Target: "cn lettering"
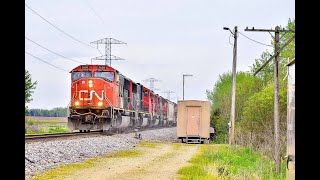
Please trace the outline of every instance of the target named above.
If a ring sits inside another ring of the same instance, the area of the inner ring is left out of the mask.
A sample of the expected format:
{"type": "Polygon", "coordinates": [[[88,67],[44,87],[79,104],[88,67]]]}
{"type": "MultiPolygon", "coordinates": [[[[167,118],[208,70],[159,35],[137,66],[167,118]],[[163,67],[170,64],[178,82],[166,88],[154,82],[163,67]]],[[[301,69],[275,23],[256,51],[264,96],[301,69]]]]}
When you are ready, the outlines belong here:
{"type": "Polygon", "coordinates": [[[102,93],[100,97],[99,96],[93,89],[92,91],[91,89],[89,98],[82,98],[82,94],[84,93],[88,93],[88,90],[80,90],[79,93],[79,100],[92,100],[93,94],[94,92],[94,94],[99,100],[103,100],[103,96],[104,92],[103,90],[102,93]]]}

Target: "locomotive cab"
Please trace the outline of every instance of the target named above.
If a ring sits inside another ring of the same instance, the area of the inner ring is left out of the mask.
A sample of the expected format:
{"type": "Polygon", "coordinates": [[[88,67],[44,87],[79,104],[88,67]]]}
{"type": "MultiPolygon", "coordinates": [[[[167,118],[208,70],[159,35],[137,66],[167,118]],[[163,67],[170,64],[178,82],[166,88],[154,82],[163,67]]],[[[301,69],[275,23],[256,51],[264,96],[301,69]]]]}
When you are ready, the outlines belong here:
{"type": "Polygon", "coordinates": [[[111,108],[116,101],[113,95],[115,90],[116,84],[115,78],[116,74],[116,70],[108,66],[96,65],[83,65],[79,66],[71,71],[71,100],[69,108],[70,114],[68,118],[68,125],[71,130],[84,130],[109,129],[111,126],[111,108]]]}

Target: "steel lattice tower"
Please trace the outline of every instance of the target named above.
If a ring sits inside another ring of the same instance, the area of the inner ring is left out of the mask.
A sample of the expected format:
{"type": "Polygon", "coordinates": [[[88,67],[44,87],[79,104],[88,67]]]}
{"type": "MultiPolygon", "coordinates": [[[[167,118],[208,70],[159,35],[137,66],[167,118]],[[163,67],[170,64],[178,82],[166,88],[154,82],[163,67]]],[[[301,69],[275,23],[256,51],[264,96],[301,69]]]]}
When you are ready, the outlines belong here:
{"type": "Polygon", "coordinates": [[[114,60],[125,60],[121,58],[113,55],[111,53],[111,44],[125,44],[127,43],[111,38],[105,38],[98,40],[90,43],[93,44],[97,44],[97,49],[99,44],[105,44],[105,55],[99,56],[91,59],[94,60],[105,60],[105,64],[107,65],[108,60],[110,63],[109,67],[110,65],[111,67],[111,61],[114,60]]]}
{"type": "Polygon", "coordinates": [[[167,95],[167,99],[171,101],[170,96],[171,93],[175,93],[173,91],[167,90],[169,91],[165,91],[161,93],[166,93],[167,95]]]}
{"type": "Polygon", "coordinates": [[[159,90],[161,89],[154,88],[154,82],[158,82],[162,81],[154,78],[149,78],[143,81],[148,82],[150,82],[150,87],[149,85],[150,90],[155,91],[155,90],[159,90]]]}

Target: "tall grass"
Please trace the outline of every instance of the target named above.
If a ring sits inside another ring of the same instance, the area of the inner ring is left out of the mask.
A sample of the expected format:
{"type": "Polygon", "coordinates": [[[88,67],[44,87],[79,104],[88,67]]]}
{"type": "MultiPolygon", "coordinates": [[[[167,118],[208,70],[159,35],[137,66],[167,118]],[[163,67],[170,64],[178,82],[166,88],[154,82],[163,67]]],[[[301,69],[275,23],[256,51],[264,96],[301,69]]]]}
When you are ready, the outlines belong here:
{"type": "Polygon", "coordinates": [[[201,147],[201,152],[190,160],[191,165],[182,168],[177,172],[181,175],[181,179],[191,179],[196,180],[201,179],[268,179],[272,179],[276,180],[281,179],[285,179],[286,175],[285,162],[282,163],[281,168],[281,173],[276,175],[275,170],[275,163],[260,153],[256,152],[249,148],[245,148],[237,146],[219,145],[207,145],[201,147]]]}

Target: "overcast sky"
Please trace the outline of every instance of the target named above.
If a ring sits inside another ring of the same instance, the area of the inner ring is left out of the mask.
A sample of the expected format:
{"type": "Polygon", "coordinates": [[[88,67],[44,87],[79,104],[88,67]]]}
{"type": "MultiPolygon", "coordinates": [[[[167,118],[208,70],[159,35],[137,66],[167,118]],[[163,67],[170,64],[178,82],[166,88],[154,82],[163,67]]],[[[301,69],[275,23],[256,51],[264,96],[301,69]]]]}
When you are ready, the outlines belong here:
{"type": "MultiPolygon", "coordinates": [[[[161,90],[154,91],[164,97],[168,97],[163,91],[175,91],[170,95],[171,101],[182,100],[182,75],[188,73],[194,76],[185,78],[185,99],[206,100],[206,89],[212,90],[213,86],[220,74],[232,70],[232,56],[233,46],[229,44],[230,31],[223,30],[224,25],[232,29],[237,25],[239,31],[251,38],[269,45],[272,37],[266,32],[244,32],[245,27],[250,27],[269,29],[278,25],[285,26],[289,18],[295,18],[295,0],[244,0],[240,1],[236,0],[157,0],[119,0],[115,1],[107,0],[73,0],[63,1],[41,0],[25,1],[28,6],[57,27],[77,39],[87,44],[93,41],[103,38],[113,38],[127,43],[127,45],[112,45],[112,54],[127,60],[124,61],[112,61],[112,66],[134,81],[139,82],[148,87],[150,84],[143,81],[148,78],[155,78],[162,81],[155,83],[155,87],[161,90]]],[[[28,104],[29,108],[39,108],[50,109],[56,107],[66,107],[70,101],[70,88],[71,80],[69,71],[80,64],[60,57],[40,47],[25,39],[25,51],[69,72],[65,72],[25,54],[25,67],[31,74],[33,80],[38,82],[37,87],[32,95],[33,101],[28,104]]],[[[67,36],[53,27],[25,6],[25,36],[37,43],[64,56],[82,62],[91,63],[91,58],[101,55],[98,51],[83,44],[67,36]]],[[[260,57],[261,53],[266,50],[272,51],[272,48],[253,42],[239,34],[238,42],[237,71],[247,71],[256,58],[260,57]]],[[[105,61],[93,61],[93,64],[105,64],[105,61]]],[[[99,49],[104,53],[104,49],[102,45],[99,49]]],[[[230,37],[231,44],[234,38],[230,37]]]]}

